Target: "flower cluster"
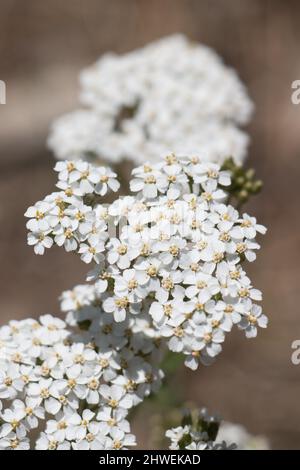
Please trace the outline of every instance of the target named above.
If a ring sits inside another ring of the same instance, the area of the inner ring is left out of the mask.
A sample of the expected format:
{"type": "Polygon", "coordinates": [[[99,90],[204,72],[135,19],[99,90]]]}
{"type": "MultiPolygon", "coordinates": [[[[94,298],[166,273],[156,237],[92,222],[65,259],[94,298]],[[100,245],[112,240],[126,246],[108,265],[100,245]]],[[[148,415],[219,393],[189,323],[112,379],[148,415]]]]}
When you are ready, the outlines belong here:
{"type": "Polygon", "coordinates": [[[106,210],[99,205],[97,209],[93,211],[90,205],[85,204],[87,197],[93,194],[93,199],[104,195],[110,190],[116,192],[120,185],[116,178],[116,174],[106,167],[94,167],[86,162],[78,161],[76,162],[58,162],[54,168],[58,173],[58,181],[57,186],[61,191],[53,193],[27,210],[25,216],[30,218],[27,224],[30,234],[28,238],[28,244],[34,246],[35,254],[44,254],[45,248],[50,248],[55,243],[59,246],[64,246],[67,251],[73,251],[79,248],[83,260],[88,263],[93,259],[100,261],[99,253],[103,251],[106,237],[105,231],[107,227],[105,223],[106,210]]]}
{"type": "MultiPolygon", "coordinates": [[[[185,364],[192,369],[197,369],[199,362],[209,365],[222,350],[222,344],[234,325],[245,331],[247,338],[256,336],[258,327],[267,327],[267,319],[257,301],[261,301],[261,292],[254,288],[242,265],[245,260],[254,261],[259,246],[255,238],[257,233],[265,233],[265,228],[257,223],[255,218],[245,214],[240,216],[237,210],[228,204],[228,194],[225,189],[230,185],[230,174],[221,170],[217,164],[204,162],[195,157],[177,157],[172,153],[161,162],[153,165],[147,164],[134,170],[130,188],[135,195],[117,198],[113,203],[104,205],[99,202],[97,186],[88,188],[89,194],[81,188],[81,178],[87,179],[86,173],[93,176],[95,171],[90,164],[83,177],[79,170],[83,162],[59,162],[59,186],[63,190],[48,196],[25,213],[30,219],[27,225],[29,231],[28,242],[35,245],[37,253],[43,252],[45,247],[55,244],[77,252],[85,263],[95,262],[95,267],[88,277],[88,281],[93,281],[98,298],[98,304],[106,316],[120,325],[133,319],[150,318],[155,331],[167,345],[170,350],[185,355],[185,364]]],[[[83,294],[90,296],[88,290],[83,294]]],[[[98,172],[105,171],[99,167],[98,172]]]]}
{"type": "Polygon", "coordinates": [[[131,160],[136,164],[140,164],[148,160],[152,162],[171,151],[178,153],[196,153],[202,148],[202,154],[211,161],[221,162],[230,155],[234,155],[236,162],[240,163],[245,159],[248,142],[248,136],[238,128],[249,121],[253,106],[247,95],[246,90],[233,69],[226,67],[214,51],[207,47],[190,41],[182,35],[175,35],[157,41],[133,52],[120,56],[113,54],[106,54],[94,65],[81,73],[81,101],[83,108],[60,118],[54,123],[48,143],[58,159],[98,159],[116,163],[124,159],[131,160]]]}
{"type": "MultiPolygon", "coordinates": [[[[158,362],[158,349],[153,341],[153,337],[149,337],[143,321],[128,321],[121,325],[115,325],[110,316],[100,313],[95,306],[96,300],[94,296],[92,305],[81,306],[85,316],[91,317],[91,327],[89,333],[78,337],[66,329],[65,322],[50,315],[43,315],[39,321],[31,319],[20,321],[13,321],[0,329],[1,348],[0,353],[0,450],[26,450],[33,446],[39,450],[70,450],[125,449],[135,444],[135,436],[130,433],[130,427],[126,417],[130,409],[135,406],[159,386],[162,373],[152,364],[158,362]]],[[[64,304],[69,304],[65,294],[64,304]]]]}
{"type": "Polygon", "coordinates": [[[217,444],[221,444],[223,441],[228,442],[234,442],[239,450],[270,450],[270,443],[266,436],[262,435],[253,435],[249,433],[245,427],[239,424],[223,421],[220,426],[217,437],[216,442],[217,444]]]}
{"type": "Polygon", "coordinates": [[[234,444],[227,445],[225,441],[217,443],[217,439],[220,423],[220,419],[215,416],[209,416],[206,409],[202,409],[195,420],[189,412],[183,419],[183,422],[181,426],[167,430],[165,436],[171,440],[171,443],[169,449],[174,450],[180,450],[184,449],[189,450],[232,450],[236,449],[236,445],[234,444]]]}

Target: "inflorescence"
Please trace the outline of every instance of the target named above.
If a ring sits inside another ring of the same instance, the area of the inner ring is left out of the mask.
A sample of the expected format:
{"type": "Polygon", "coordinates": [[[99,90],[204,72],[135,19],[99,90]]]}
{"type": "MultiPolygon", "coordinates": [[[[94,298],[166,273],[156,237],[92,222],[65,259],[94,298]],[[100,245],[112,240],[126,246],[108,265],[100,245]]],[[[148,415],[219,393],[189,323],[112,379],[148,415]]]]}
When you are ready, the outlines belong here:
{"type": "Polygon", "coordinates": [[[147,161],[159,161],[162,156],[172,151],[179,154],[196,154],[200,148],[210,161],[221,163],[230,156],[234,156],[235,162],[240,164],[245,160],[249,137],[239,127],[249,122],[253,109],[253,105],[248,96],[245,88],[234,70],[226,66],[217,54],[211,48],[189,41],[184,35],[174,35],[157,41],[133,52],[124,55],[106,54],[93,66],[82,72],[80,79],[81,88],[80,97],[82,108],[60,118],[54,122],[48,143],[57,158],[61,160],[70,160],[81,159],[96,162],[100,159],[114,164],[126,159],[138,165],[147,161]]]}
{"type": "MultiPolygon", "coordinates": [[[[163,374],[158,365],[166,348],[184,356],[186,367],[196,370],[200,362],[208,366],[222,350],[222,344],[234,325],[244,331],[248,338],[256,336],[258,327],[267,327],[267,319],[257,302],[261,300],[261,292],[254,288],[242,265],[246,261],[255,261],[258,246],[255,235],[265,233],[265,228],[246,214],[241,215],[228,202],[231,181],[229,172],[221,170],[217,164],[204,162],[195,157],[178,157],[171,153],[160,163],[144,165],[133,170],[131,185],[132,195],[120,197],[110,204],[101,201],[107,192],[119,190],[117,175],[109,169],[80,161],[57,162],[55,169],[58,173],[58,190],[27,210],[28,242],[39,255],[55,244],[77,253],[84,262],[93,266],[87,277],[88,282],[62,294],[62,309],[66,314],[66,322],[48,315],[36,320],[13,321],[0,329],[0,398],[2,403],[0,437],[1,448],[30,448],[30,431],[45,424],[35,443],[35,449],[111,449],[126,448],[136,443],[127,419],[128,411],[160,387],[163,374]]],[[[188,443],[189,448],[211,448],[203,433],[188,443]]],[[[178,435],[186,435],[185,429],[169,432],[174,447],[178,435]]]]}

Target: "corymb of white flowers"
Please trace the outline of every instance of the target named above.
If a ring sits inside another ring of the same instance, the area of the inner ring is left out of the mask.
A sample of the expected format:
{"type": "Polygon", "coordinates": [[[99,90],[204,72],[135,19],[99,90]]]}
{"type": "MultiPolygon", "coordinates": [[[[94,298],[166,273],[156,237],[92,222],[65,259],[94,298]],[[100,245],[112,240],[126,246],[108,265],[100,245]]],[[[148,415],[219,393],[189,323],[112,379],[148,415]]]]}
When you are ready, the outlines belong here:
{"type": "Polygon", "coordinates": [[[244,260],[254,261],[259,246],[255,240],[257,232],[265,234],[265,228],[246,214],[240,216],[237,210],[226,202],[228,198],[227,188],[230,184],[230,174],[213,163],[203,163],[196,157],[177,157],[172,153],[160,163],[152,165],[146,164],[133,170],[131,189],[135,196],[120,197],[110,204],[101,204],[101,197],[110,188],[115,191],[118,187],[116,176],[111,170],[101,167],[94,167],[86,162],[58,162],[55,167],[59,179],[57,186],[61,191],[52,194],[28,210],[25,215],[30,218],[27,226],[29,230],[28,243],[33,245],[36,253],[41,254],[54,244],[78,253],[84,262],[97,264],[87,278],[94,283],[93,288],[98,298],[98,305],[104,315],[109,315],[120,325],[127,320],[146,316],[157,334],[165,339],[170,350],[185,354],[185,364],[195,370],[200,362],[207,364],[221,352],[223,341],[234,325],[244,330],[247,337],[257,336],[257,326],[266,327],[267,320],[260,307],[255,302],[261,300],[261,293],[253,287],[241,265],[244,260]]]}
{"type": "Polygon", "coordinates": [[[81,159],[97,162],[97,160],[118,163],[122,160],[127,159],[139,164],[149,161],[153,162],[172,151],[179,154],[195,154],[200,149],[209,156],[209,160],[221,163],[232,154],[237,164],[241,164],[245,160],[249,138],[239,127],[249,122],[253,107],[245,89],[234,70],[226,66],[217,54],[211,48],[189,41],[184,35],[174,35],[157,41],[140,49],[124,55],[106,54],[93,66],[83,71],[80,78],[81,87],[80,100],[83,108],[59,118],[54,124],[48,142],[58,159],[65,160],[81,159]]]}
{"type": "MultiPolygon", "coordinates": [[[[95,264],[87,279],[90,283],[78,286],[62,294],[62,310],[67,312],[66,322],[46,314],[38,321],[31,319],[11,322],[0,329],[0,404],[0,449],[122,449],[136,444],[127,417],[129,411],[160,387],[164,372],[158,367],[166,349],[182,354],[188,367],[195,370],[201,362],[208,366],[221,351],[225,337],[235,324],[249,337],[256,336],[258,327],[267,327],[267,319],[256,302],[261,300],[261,293],[253,287],[241,265],[245,260],[252,261],[259,246],[255,240],[257,232],[264,233],[266,228],[256,223],[256,219],[245,214],[240,216],[237,210],[228,204],[230,175],[216,164],[202,162],[196,157],[176,157],[173,153],[155,165],[146,164],[134,170],[131,185],[133,195],[120,197],[110,204],[100,202],[108,190],[117,191],[119,186],[116,176],[110,169],[79,161],[57,163],[55,169],[58,173],[58,190],[27,210],[28,242],[39,255],[55,244],[78,254],[84,262],[95,264]]],[[[196,439],[194,435],[184,444],[204,448],[211,448],[211,438],[203,434],[196,439]]],[[[174,445],[174,435],[169,434],[174,445]]]]}

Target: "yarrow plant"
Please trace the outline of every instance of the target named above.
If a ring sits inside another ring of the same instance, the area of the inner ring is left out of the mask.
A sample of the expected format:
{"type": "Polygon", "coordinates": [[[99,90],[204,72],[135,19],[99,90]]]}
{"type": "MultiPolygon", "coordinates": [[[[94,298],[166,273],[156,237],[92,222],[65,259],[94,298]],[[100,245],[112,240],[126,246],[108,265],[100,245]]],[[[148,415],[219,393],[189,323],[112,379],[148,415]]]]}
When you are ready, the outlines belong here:
{"type": "Polygon", "coordinates": [[[202,409],[195,417],[188,411],[182,419],[182,425],[175,428],[170,429],[166,431],[166,437],[171,440],[170,449],[175,450],[235,450],[237,445],[233,444],[227,445],[225,441],[217,442],[220,425],[220,418],[217,416],[210,416],[206,409],[202,409]]]}
{"type": "MultiPolygon", "coordinates": [[[[258,303],[262,295],[252,284],[242,266],[245,261],[255,261],[258,246],[255,235],[265,233],[265,228],[246,214],[241,215],[228,203],[231,188],[230,172],[222,170],[219,165],[203,161],[196,157],[180,157],[171,154],[157,164],[148,163],[133,170],[131,185],[132,195],[119,197],[109,204],[102,201],[108,191],[116,192],[119,187],[117,176],[112,170],[80,161],[57,162],[55,169],[58,174],[57,191],[47,196],[26,211],[29,244],[33,246],[36,254],[44,254],[45,250],[57,245],[78,254],[84,263],[92,265],[85,284],[63,293],[61,300],[62,310],[67,313],[65,321],[46,315],[37,320],[12,321],[0,329],[0,389],[1,409],[0,447],[7,449],[121,449],[135,445],[135,436],[131,435],[128,414],[130,410],[159,389],[164,374],[159,365],[166,350],[182,354],[186,366],[194,370],[201,364],[210,365],[222,351],[222,343],[235,325],[249,338],[256,336],[258,328],[267,326],[267,319],[258,303]],[[36,439],[32,437],[31,429],[40,430],[36,439]]],[[[183,436],[187,448],[198,449],[215,447],[209,431],[203,428],[200,432],[185,428],[167,432],[172,441],[171,448],[180,447],[183,436]]]]}
{"type": "Polygon", "coordinates": [[[157,41],[133,52],[124,55],[106,54],[93,66],[83,71],[80,77],[81,90],[80,97],[82,108],[60,118],[54,122],[48,143],[57,158],[61,160],[83,159],[95,162],[99,159],[114,164],[124,160],[129,160],[136,164],[159,161],[161,157],[172,151],[179,154],[197,154],[200,148],[210,161],[221,163],[232,154],[236,163],[241,164],[245,160],[249,138],[239,127],[249,122],[253,110],[253,106],[242,83],[234,70],[226,66],[216,53],[208,47],[189,41],[184,35],[174,35],[157,41]]]}

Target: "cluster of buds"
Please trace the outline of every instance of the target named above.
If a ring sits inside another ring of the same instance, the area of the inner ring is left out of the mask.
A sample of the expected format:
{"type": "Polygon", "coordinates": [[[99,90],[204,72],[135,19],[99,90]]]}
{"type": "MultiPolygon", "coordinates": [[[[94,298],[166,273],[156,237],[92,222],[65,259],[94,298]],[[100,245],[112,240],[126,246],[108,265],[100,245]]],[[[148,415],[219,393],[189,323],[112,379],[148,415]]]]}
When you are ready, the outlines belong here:
{"type": "Polygon", "coordinates": [[[256,195],[261,191],[263,184],[261,180],[255,178],[255,170],[251,168],[250,169],[246,169],[241,166],[236,164],[232,158],[228,158],[222,165],[222,169],[231,173],[231,184],[229,190],[231,195],[237,202],[239,206],[248,201],[251,195],[256,195]]]}

